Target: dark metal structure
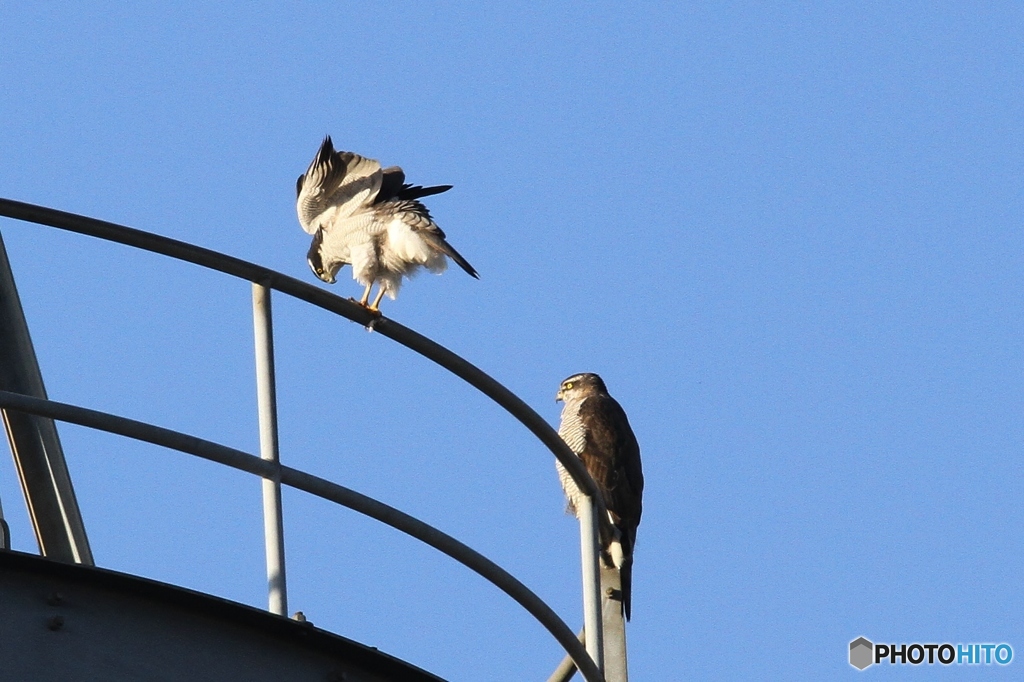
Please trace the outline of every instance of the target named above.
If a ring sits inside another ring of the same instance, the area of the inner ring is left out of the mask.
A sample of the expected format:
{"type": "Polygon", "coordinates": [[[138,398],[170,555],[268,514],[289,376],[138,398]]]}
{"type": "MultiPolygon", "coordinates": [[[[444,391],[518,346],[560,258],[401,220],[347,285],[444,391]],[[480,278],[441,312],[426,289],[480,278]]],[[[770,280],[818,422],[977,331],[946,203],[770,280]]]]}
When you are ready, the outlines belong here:
{"type": "Polygon", "coordinates": [[[3,597],[0,621],[0,682],[65,682],[79,680],[128,680],[286,682],[290,681],[359,682],[443,682],[438,677],[378,651],[304,623],[194,591],[103,569],[56,562],[18,552],[0,552],[0,593],[3,597]]]}
{"type": "MultiPolygon", "coordinates": [[[[200,265],[252,282],[261,453],[259,457],[181,433],[107,414],[46,400],[40,376],[37,385],[16,379],[0,384],[0,406],[5,418],[28,420],[7,430],[17,462],[22,438],[41,429],[30,424],[49,424],[56,439],[53,418],[146,441],[204,458],[260,476],[264,486],[264,511],[270,612],[280,618],[287,610],[280,485],[288,485],[356,510],[411,535],[459,561],[499,587],[531,613],[565,649],[572,664],[589,682],[626,680],[624,627],[618,601],[602,597],[617,586],[617,571],[601,568],[598,535],[609,531],[605,511],[595,485],[582,464],[543,418],[490,376],[447,349],[388,318],[375,316],[358,304],[272,270],[196,246],[112,223],[0,198],[0,215],[105,239],[200,265]],[[442,532],[387,505],[336,484],[280,464],[278,451],[271,307],[273,289],[373,329],[433,361],[480,390],[527,427],[567,469],[588,498],[580,513],[584,601],[585,645],[547,605],[511,575],[475,551],[442,532]]],[[[0,270],[0,344],[16,344],[24,329],[25,348],[8,355],[6,346],[0,345],[0,381],[6,381],[11,365],[37,367],[5,255],[0,270]],[[20,327],[7,321],[21,319],[20,327]]],[[[77,521],[78,537],[73,517],[60,510],[64,524],[35,525],[41,548],[46,544],[65,542],[76,549],[59,556],[66,561],[92,564],[80,517],[77,521]]],[[[23,490],[40,488],[43,495],[65,495],[59,500],[73,502],[73,489],[63,467],[66,488],[22,475],[23,490]]],[[[35,465],[63,464],[63,457],[45,449],[28,457],[35,465]]]]}

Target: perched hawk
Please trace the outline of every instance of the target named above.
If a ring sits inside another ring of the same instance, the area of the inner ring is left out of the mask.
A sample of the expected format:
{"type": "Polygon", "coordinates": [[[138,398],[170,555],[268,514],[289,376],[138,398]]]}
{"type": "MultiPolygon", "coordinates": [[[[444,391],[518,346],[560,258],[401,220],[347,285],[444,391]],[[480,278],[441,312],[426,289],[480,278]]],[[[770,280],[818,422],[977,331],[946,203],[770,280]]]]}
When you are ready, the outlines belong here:
{"type": "MultiPolygon", "coordinates": [[[[581,373],[569,377],[562,382],[555,401],[564,401],[558,433],[573,452],[579,456],[601,492],[612,525],[618,530],[619,538],[603,548],[606,561],[610,562],[620,570],[623,606],[626,619],[630,619],[632,554],[642,510],[643,478],[639,446],[623,409],[608,393],[603,380],[594,373],[581,373]]],[[[582,494],[566,469],[556,460],[559,477],[568,501],[568,511],[578,517],[578,508],[582,494]]]]}
{"type": "Polygon", "coordinates": [[[425,187],[406,184],[404,172],[398,167],[382,169],[378,161],[347,152],[336,152],[328,135],[307,171],[297,179],[297,211],[300,224],[314,238],[306,258],[315,275],[327,283],[334,283],[337,273],[344,264],[352,264],[354,279],[366,287],[359,303],[376,312],[384,294],[395,300],[404,276],[411,277],[421,266],[439,274],[446,269],[448,256],[475,279],[478,273],[445,239],[445,234],[433,221],[427,209],[418,199],[447,191],[451,185],[425,187]],[[376,281],[380,288],[372,304],[368,304],[371,288],[376,281]]]}

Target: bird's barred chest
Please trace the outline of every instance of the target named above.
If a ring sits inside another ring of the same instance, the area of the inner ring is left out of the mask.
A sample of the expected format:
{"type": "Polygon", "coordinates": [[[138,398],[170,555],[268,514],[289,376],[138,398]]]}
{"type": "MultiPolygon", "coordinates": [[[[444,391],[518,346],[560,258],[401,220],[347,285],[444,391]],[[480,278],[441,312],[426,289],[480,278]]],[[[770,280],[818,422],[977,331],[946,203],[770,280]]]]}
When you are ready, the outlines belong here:
{"type": "MultiPolygon", "coordinates": [[[[583,401],[566,401],[561,414],[561,421],[558,432],[560,436],[577,456],[584,451],[586,440],[586,430],[579,413],[583,401]]],[[[567,511],[578,517],[578,512],[583,496],[577,485],[569,473],[561,463],[556,460],[556,468],[560,482],[568,502],[567,511]]]]}

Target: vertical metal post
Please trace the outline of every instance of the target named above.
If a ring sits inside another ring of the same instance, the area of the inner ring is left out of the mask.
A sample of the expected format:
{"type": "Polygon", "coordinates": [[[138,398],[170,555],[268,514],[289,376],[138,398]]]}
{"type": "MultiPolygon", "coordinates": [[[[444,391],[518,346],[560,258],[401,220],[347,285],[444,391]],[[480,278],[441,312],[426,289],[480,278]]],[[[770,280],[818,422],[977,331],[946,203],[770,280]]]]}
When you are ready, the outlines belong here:
{"type": "Polygon", "coordinates": [[[621,576],[618,568],[601,565],[601,585],[604,596],[603,610],[604,672],[606,682],[628,682],[628,667],[627,663],[624,613],[622,599],[613,595],[621,595],[621,576]]]}
{"type": "MultiPolygon", "coordinates": [[[[93,558],[54,420],[4,409],[2,416],[31,521],[41,553],[45,557],[70,563],[93,565],[93,558]]],[[[43,399],[47,396],[2,238],[0,236],[0,389],[43,399]]]]}
{"type": "Polygon", "coordinates": [[[599,521],[595,499],[589,496],[584,496],[584,502],[579,510],[579,517],[581,537],[581,551],[583,586],[585,644],[588,652],[600,671],[604,672],[603,654],[602,599],[600,573],[599,521]]]}
{"type": "MultiPolygon", "coordinates": [[[[271,289],[259,283],[252,283],[257,388],[261,458],[279,465],[279,446],[278,442],[271,303],[271,289]]],[[[266,559],[269,596],[268,611],[280,615],[287,615],[287,601],[280,475],[270,478],[263,478],[262,483],[266,559]]]]}
{"type": "MultiPolygon", "coordinates": [[[[569,682],[577,671],[575,664],[571,656],[566,655],[556,669],[549,677],[547,682],[569,682]]],[[[585,645],[586,640],[585,635],[585,630],[581,630],[578,636],[579,641],[585,645]]]]}
{"type": "MultiPolygon", "coordinates": [[[[10,528],[4,516],[2,505],[2,501],[0,501],[0,550],[10,550],[10,528]]],[[[0,238],[0,248],[2,248],[2,238],[0,238]]]]}
{"type": "Polygon", "coordinates": [[[10,550],[10,531],[9,526],[6,521],[3,514],[2,505],[0,505],[0,549],[5,550],[10,550]]]}

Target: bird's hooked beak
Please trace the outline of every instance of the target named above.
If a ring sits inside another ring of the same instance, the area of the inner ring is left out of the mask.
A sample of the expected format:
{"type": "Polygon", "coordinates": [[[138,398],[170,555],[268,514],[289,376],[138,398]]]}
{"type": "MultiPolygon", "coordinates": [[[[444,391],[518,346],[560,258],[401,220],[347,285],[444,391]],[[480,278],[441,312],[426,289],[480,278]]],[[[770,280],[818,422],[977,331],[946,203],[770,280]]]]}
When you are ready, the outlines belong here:
{"type": "Polygon", "coordinates": [[[555,401],[556,403],[564,401],[563,392],[560,388],[556,395],[555,401]]]}
{"type": "Polygon", "coordinates": [[[313,241],[307,254],[307,261],[312,272],[321,280],[329,284],[335,284],[335,275],[324,267],[322,254],[320,248],[323,241],[323,229],[321,228],[315,233],[313,241]]]}
{"type": "Polygon", "coordinates": [[[333,275],[328,271],[324,269],[319,258],[311,258],[306,259],[310,268],[317,277],[328,284],[334,284],[336,280],[334,275],[333,275]]]}

